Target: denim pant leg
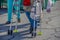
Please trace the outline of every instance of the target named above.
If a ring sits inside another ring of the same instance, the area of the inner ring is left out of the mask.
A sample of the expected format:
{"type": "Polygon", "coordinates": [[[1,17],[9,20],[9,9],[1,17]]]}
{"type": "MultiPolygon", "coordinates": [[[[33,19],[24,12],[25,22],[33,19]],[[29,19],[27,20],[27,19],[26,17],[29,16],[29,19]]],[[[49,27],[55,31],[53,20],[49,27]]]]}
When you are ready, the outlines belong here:
{"type": "MultiPolygon", "coordinates": [[[[30,22],[31,26],[31,28],[34,28],[34,21],[30,16],[30,12],[26,12],[26,16],[27,16],[30,22]]],[[[35,21],[35,31],[37,27],[37,21],[35,21]]]]}
{"type": "Polygon", "coordinates": [[[13,2],[13,0],[7,0],[8,10],[8,21],[10,21],[11,23],[12,14],[13,2]]]}

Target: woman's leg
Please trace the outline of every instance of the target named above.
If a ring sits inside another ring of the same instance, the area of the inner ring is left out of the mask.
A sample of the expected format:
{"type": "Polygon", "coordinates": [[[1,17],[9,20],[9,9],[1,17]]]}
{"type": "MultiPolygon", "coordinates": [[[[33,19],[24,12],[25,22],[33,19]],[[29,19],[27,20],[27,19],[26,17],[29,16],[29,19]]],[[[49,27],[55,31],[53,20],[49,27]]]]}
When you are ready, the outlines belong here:
{"type": "Polygon", "coordinates": [[[18,22],[20,22],[20,0],[17,0],[17,2],[16,0],[14,4],[15,12],[17,15],[18,22]]]}
{"type": "Polygon", "coordinates": [[[18,22],[20,22],[20,0],[18,0],[18,4],[19,6],[17,6],[17,10],[18,10],[17,16],[18,22]]]}
{"type": "MultiPolygon", "coordinates": [[[[31,25],[30,29],[30,33],[32,33],[34,26],[34,21],[30,16],[30,12],[26,12],[26,16],[27,16],[29,20],[31,25]]],[[[35,27],[35,31],[37,27],[37,21],[35,21],[36,22],[35,25],[36,23],[35,27]]]]}
{"type": "Polygon", "coordinates": [[[8,10],[8,21],[5,23],[7,24],[11,23],[12,16],[13,4],[13,0],[7,0],[8,10]]]}

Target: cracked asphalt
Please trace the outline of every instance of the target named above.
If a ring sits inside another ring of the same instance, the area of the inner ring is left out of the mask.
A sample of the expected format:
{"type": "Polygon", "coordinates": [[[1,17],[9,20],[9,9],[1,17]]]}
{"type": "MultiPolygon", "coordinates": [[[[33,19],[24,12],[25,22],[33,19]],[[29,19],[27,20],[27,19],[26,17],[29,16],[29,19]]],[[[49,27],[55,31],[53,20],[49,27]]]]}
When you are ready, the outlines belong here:
{"type": "MultiPolygon", "coordinates": [[[[55,2],[57,3],[52,7],[51,13],[47,13],[44,9],[43,14],[44,12],[44,17],[42,18],[41,27],[40,25],[37,29],[37,34],[40,30],[43,34],[41,35],[36,34],[38,35],[34,38],[31,38],[31,34],[29,34],[29,30],[30,24],[25,14],[26,13],[21,13],[21,21],[22,22],[18,23],[17,27],[18,25],[18,31],[20,32],[16,33],[13,33],[12,37],[11,35],[7,35],[7,31],[9,28],[10,24],[6,25],[5,23],[7,20],[7,9],[1,9],[0,12],[0,40],[60,40],[60,1],[55,2]]],[[[13,31],[15,26],[16,26],[16,15],[13,15],[13,17],[12,21],[13,21],[12,27],[13,31]]]]}

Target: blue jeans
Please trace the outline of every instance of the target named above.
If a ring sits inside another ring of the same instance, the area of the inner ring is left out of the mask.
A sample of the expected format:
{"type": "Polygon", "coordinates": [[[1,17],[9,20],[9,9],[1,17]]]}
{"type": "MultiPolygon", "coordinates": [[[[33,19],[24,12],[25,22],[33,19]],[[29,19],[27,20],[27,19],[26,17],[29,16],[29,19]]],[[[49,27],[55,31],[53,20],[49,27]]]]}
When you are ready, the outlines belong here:
{"type": "MultiPolygon", "coordinates": [[[[14,0],[7,0],[8,10],[8,21],[12,22],[11,21],[13,9],[13,4],[14,0]]],[[[18,10],[17,14],[17,18],[20,19],[20,12],[18,10]]],[[[16,6],[15,9],[16,10],[17,10],[16,6]]],[[[20,1],[19,0],[19,2],[20,2],[20,1]]],[[[20,6],[20,3],[19,4],[20,6]]],[[[20,7],[19,8],[20,10],[20,7]]]]}
{"type": "Polygon", "coordinates": [[[30,16],[30,12],[26,12],[26,15],[29,20],[29,21],[31,25],[30,29],[31,28],[34,28],[34,21],[35,21],[35,30],[37,27],[37,21],[36,21],[31,18],[30,16]]]}

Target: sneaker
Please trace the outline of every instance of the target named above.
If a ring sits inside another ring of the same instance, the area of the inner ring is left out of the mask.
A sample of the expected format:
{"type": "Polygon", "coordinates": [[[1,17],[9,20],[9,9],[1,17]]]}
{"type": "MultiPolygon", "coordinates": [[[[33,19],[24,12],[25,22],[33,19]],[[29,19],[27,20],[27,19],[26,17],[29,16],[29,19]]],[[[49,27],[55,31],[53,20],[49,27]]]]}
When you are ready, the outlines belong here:
{"type": "Polygon", "coordinates": [[[8,21],[4,24],[10,24],[12,22],[8,21]]]}

